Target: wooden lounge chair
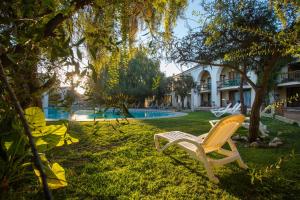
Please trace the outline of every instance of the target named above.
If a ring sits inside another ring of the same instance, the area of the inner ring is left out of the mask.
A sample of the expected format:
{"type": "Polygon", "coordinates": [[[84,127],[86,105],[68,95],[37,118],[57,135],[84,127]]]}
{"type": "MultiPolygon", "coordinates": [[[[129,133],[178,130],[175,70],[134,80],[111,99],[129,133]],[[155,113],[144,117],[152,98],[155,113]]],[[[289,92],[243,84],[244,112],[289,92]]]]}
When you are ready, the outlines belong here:
{"type": "Polygon", "coordinates": [[[199,136],[195,136],[190,134],[178,131],[173,131],[154,135],[154,139],[156,148],[160,153],[170,146],[176,145],[182,148],[187,152],[194,158],[202,162],[207,171],[208,177],[211,181],[217,183],[219,182],[218,178],[213,175],[212,167],[225,165],[225,164],[236,161],[241,168],[247,169],[247,165],[243,162],[237,149],[235,144],[232,142],[231,137],[240,126],[241,126],[245,119],[243,115],[239,114],[225,117],[215,124],[208,133],[199,136]],[[212,152],[216,152],[226,157],[219,159],[214,159],[206,155],[212,152]],[[159,139],[164,139],[168,141],[168,143],[164,147],[160,148],[159,139]],[[221,147],[227,142],[232,150],[226,150],[221,147]]]}

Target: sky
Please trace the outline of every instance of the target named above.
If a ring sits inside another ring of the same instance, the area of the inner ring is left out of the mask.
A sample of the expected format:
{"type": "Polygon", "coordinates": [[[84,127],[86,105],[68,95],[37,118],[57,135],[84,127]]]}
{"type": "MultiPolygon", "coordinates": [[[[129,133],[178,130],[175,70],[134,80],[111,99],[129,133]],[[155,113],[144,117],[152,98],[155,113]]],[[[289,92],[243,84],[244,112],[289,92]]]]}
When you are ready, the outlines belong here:
{"type": "MultiPolygon", "coordinates": [[[[187,35],[189,30],[189,28],[193,29],[200,26],[199,25],[200,23],[196,21],[199,19],[199,16],[192,15],[194,11],[201,11],[200,1],[198,0],[192,0],[194,1],[189,0],[189,4],[184,12],[184,18],[179,18],[177,21],[173,31],[175,36],[179,38],[181,38],[187,35]]],[[[172,76],[173,74],[177,74],[187,69],[192,66],[181,66],[177,64],[168,62],[169,61],[163,60],[162,59],[160,67],[161,71],[165,73],[168,76],[172,76]]]]}

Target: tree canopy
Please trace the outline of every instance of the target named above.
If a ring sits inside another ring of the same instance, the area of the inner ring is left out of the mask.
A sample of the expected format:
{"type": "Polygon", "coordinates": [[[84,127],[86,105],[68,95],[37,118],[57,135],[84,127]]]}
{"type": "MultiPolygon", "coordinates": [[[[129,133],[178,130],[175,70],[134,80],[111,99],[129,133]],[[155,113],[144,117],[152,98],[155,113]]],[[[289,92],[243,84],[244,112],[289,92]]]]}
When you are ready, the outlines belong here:
{"type": "Polygon", "coordinates": [[[162,1],[158,0],[154,1],[98,1],[84,0],[62,1],[38,1],[40,2],[15,0],[13,1],[1,1],[0,5],[1,25],[0,33],[1,35],[1,62],[11,76],[15,86],[23,85],[17,89],[17,94],[23,106],[39,104],[38,101],[42,93],[49,89],[54,81],[55,77],[53,74],[66,66],[75,66],[75,72],[79,74],[80,70],[80,61],[83,57],[82,48],[87,49],[90,62],[87,68],[98,71],[104,63],[120,51],[123,55],[127,55],[128,47],[132,46],[135,40],[136,33],[142,28],[147,28],[151,34],[158,34],[162,30],[160,25],[163,25],[166,38],[169,38],[176,19],[186,5],[187,1],[162,1]],[[47,72],[48,77],[41,82],[38,76],[38,66],[44,69],[40,72],[47,72]]]}
{"type": "Polygon", "coordinates": [[[161,83],[166,79],[163,73],[160,72],[160,65],[158,61],[148,58],[146,52],[140,49],[136,51],[135,55],[128,61],[127,65],[124,65],[124,63],[120,62],[117,70],[112,69],[111,66],[107,66],[100,72],[96,78],[95,84],[93,79],[90,83],[92,85],[91,90],[89,94],[93,96],[96,103],[101,104],[105,103],[106,98],[112,97],[118,95],[127,96],[127,103],[136,103],[143,104],[145,99],[146,98],[163,92],[161,83]]]}
{"type": "Polygon", "coordinates": [[[182,39],[174,43],[173,50],[171,54],[171,58],[182,64],[191,62],[207,66],[218,66],[231,68],[239,72],[255,91],[256,95],[252,107],[249,140],[254,141],[258,136],[259,112],[270,81],[270,74],[276,70],[278,65],[283,63],[282,61],[294,56],[299,56],[299,26],[300,22],[299,15],[299,4],[277,1],[274,3],[275,7],[270,6],[269,1],[247,0],[240,1],[234,0],[218,0],[207,3],[203,3],[203,7],[209,15],[206,23],[204,23],[200,30],[192,32],[182,39]],[[248,70],[253,70],[258,76],[258,82],[252,81],[247,75],[248,70]]]}
{"type": "MultiPolygon", "coordinates": [[[[115,73],[120,62],[127,63],[130,57],[132,47],[134,47],[135,37],[139,30],[147,30],[152,35],[163,34],[167,40],[171,35],[171,31],[178,16],[186,5],[188,1],[164,0],[147,1],[141,0],[61,0],[31,1],[15,0],[9,1],[0,1],[0,75],[1,80],[0,107],[0,127],[4,127],[11,134],[14,143],[18,143],[20,149],[24,148],[27,154],[21,154],[4,161],[8,166],[12,164],[18,166],[32,162],[32,155],[34,159],[34,163],[42,180],[44,190],[47,199],[52,199],[47,186],[46,178],[43,168],[28,122],[24,116],[23,109],[32,106],[41,106],[41,95],[52,87],[60,73],[68,73],[67,77],[72,79],[73,75],[85,76],[90,69],[94,78],[105,66],[112,65],[108,70],[115,73]],[[20,117],[16,119],[16,110],[20,117]],[[18,142],[20,137],[23,143],[18,142]],[[31,151],[27,155],[30,146],[31,151]]],[[[0,149],[1,155],[9,153],[3,144],[7,141],[5,137],[6,133],[0,132],[0,149]]],[[[0,187],[9,188],[11,177],[1,174],[0,187]]],[[[113,85],[114,81],[107,83],[113,85]]]]}
{"type": "Polygon", "coordinates": [[[192,88],[194,88],[196,84],[195,83],[193,79],[190,75],[186,75],[182,74],[181,75],[174,77],[173,78],[171,81],[171,85],[172,91],[174,91],[176,95],[180,96],[181,100],[181,107],[184,108],[184,100],[186,96],[190,93],[192,88]]]}

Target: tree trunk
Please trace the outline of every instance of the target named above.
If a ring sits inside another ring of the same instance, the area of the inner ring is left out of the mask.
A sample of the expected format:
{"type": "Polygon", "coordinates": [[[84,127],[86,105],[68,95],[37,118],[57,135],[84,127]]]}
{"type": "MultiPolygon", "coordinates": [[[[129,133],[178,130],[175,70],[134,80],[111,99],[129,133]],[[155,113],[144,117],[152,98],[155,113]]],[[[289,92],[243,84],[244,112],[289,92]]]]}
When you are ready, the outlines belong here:
{"type": "Polygon", "coordinates": [[[252,106],[250,119],[249,132],[249,142],[252,142],[256,140],[259,135],[260,114],[260,109],[264,101],[266,91],[267,91],[269,79],[270,79],[270,73],[272,73],[273,68],[278,60],[278,55],[272,55],[274,56],[267,60],[264,66],[265,66],[263,70],[263,75],[258,88],[257,86],[255,92],[256,92],[254,101],[252,106]]]}
{"type": "Polygon", "coordinates": [[[181,96],[181,106],[183,110],[184,108],[184,96],[181,96]]]}
{"type": "Polygon", "coordinates": [[[250,118],[249,135],[249,142],[257,141],[256,140],[259,135],[259,131],[260,113],[260,109],[263,102],[263,99],[265,91],[264,87],[262,88],[258,88],[256,91],[256,93],[254,101],[252,106],[250,118]]]}
{"type": "Polygon", "coordinates": [[[239,89],[240,97],[241,109],[241,113],[245,115],[246,113],[245,105],[244,102],[243,83],[244,82],[242,77],[241,77],[239,89]]]}
{"type": "MultiPolygon", "coordinates": [[[[241,113],[245,115],[247,114],[247,109],[245,108],[244,99],[243,87],[244,83],[244,78],[242,75],[240,78],[240,84],[239,88],[240,96],[241,109],[241,113]]],[[[243,71],[245,72],[246,71],[246,67],[243,67],[243,71]]]]}

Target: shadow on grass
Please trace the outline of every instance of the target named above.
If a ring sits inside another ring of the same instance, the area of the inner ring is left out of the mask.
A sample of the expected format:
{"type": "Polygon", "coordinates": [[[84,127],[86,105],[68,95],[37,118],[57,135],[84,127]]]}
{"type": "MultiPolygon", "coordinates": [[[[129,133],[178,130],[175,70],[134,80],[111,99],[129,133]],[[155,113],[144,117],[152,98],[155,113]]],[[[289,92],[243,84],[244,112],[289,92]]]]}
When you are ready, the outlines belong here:
{"type": "Polygon", "coordinates": [[[233,173],[226,173],[219,177],[220,181],[219,187],[237,197],[241,199],[295,199],[299,199],[300,192],[298,187],[285,180],[284,178],[279,176],[280,175],[275,175],[263,178],[261,182],[256,180],[251,184],[251,177],[248,172],[250,171],[242,170],[240,171],[236,171],[233,173]]]}
{"type": "Polygon", "coordinates": [[[175,165],[180,165],[184,167],[192,173],[195,174],[200,177],[204,179],[207,179],[208,180],[207,176],[204,174],[196,170],[189,165],[187,164],[189,163],[183,162],[175,157],[169,154],[164,153],[166,154],[165,155],[172,159],[173,162],[174,160],[175,165]]]}
{"type": "MultiPolygon", "coordinates": [[[[96,135],[92,134],[92,123],[74,123],[71,134],[80,139],[80,143],[64,147],[58,150],[54,150],[54,158],[62,159],[63,166],[67,166],[67,176],[78,185],[73,185],[60,192],[56,192],[56,199],[63,199],[68,196],[75,197],[79,196],[94,199],[114,199],[122,195],[129,195],[128,198],[132,197],[129,191],[124,191],[126,185],[128,187],[138,194],[142,194],[146,197],[166,198],[169,196],[159,196],[158,193],[171,190],[173,193],[163,193],[163,195],[175,195],[175,190],[184,197],[195,197],[195,194],[189,193],[191,184],[197,188],[197,191],[202,191],[203,187],[207,198],[212,198],[216,195],[229,193],[233,197],[240,199],[296,199],[299,194],[299,186],[295,182],[296,178],[293,178],[290,182],[283,179],[288,173],[290,178],[300,174],[299,169],[295,163],[291,162],[285,171],[280,175],[264,177],[262,184],[258,180],[251,184],[251,177],[248,172],[237,167],[235,163],[227,165],[223,168],[215,170],[216,174],[220,180],[220,183],[216,185],[208,182],[207,174],[201,162],[195,161],[182,151],[173,151],[164,153],[167,158],[161,157],[156,153],[154,146],[153,135],[158,132],[174,130],[178,130],[198,135],[205,133],[210,129],[209,120],[215,118],[209,113],[204,113],[196,112],[184,117],[176,118],[148,120],[134,122],[121,128],[125,133],[118,133],[104,124],[96,135]],[[156,186],[160,184],[162,185],[152,192],[144,189],[150,185],[156,186]],[[177,185],[176,180],[170,181],[175,177],[179,180],[177,185]],[[152,172],[158,165],[156,173],[152,172]],[[142,183],[146,185],[139,188],[142,183]],[[140,180],[139,181],[139,177],[144,177],[140,180]],[[171,177],[168,173],[172,173],[171,177]],[[167,187],[170,189],[162,189],[167,187]]],[[[276,161],[278,157],[288,153],[288,149],[253,149],[245,148],[240,145],[239,149],[243,158],[246,163],[261,169],[276,161]]],[[[290,129],[291,138],[299,143],[299,136],[294,135],[294,129],[290,129]]],[[[288,134],[282,135],[290,138],[288,134]]],[[[297,144],[297,153],[299,149],[297,144]]]]}

